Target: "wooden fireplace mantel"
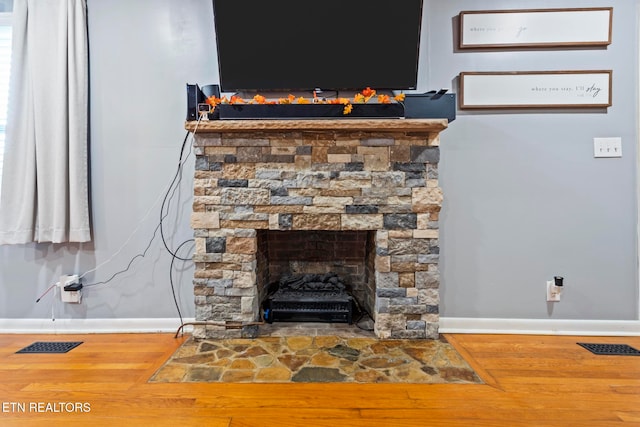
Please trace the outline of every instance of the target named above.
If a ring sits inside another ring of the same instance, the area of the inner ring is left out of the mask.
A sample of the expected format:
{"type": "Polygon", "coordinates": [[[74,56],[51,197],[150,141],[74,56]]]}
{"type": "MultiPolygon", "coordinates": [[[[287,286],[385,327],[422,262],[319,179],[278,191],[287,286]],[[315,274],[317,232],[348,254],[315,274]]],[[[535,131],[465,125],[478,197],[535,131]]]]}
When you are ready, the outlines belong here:
{"type": "Polygon", "coordinates": [[[277,120],[270,119],[266,120],[230,120],[188,121],[185,125],[186,130],[192,132],[235,132],[258,131],[317,131],[328,130],[333,131],[337,130],[354,131],[393,131],[416,132],[440,132],[448,127],[448,119],[337,119],[277,120]]]}

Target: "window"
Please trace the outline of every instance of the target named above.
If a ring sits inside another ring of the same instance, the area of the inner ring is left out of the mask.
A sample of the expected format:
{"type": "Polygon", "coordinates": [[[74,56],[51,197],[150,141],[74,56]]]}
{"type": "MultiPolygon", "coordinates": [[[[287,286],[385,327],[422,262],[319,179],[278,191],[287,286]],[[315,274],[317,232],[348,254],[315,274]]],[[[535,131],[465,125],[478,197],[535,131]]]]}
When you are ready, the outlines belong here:
{"type": "Polygon", "coordinates": [[[4,151],[5,134],[5,130],[7,114],[8,99],[9,79],[11,59],[11,37],[12,33],[11,20],[11,12],[5,12],[4,10],[11,10],[12,4],[6,5],[13,2],[0,2],[0,193],[2,185],[2,171],[4,151]]]}

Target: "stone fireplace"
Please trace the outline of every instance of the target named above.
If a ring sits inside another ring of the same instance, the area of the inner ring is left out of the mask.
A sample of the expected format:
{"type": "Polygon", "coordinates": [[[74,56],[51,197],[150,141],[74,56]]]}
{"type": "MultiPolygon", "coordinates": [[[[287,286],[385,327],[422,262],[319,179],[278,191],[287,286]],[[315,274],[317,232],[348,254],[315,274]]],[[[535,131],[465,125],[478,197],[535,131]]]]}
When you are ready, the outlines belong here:
{"type": "Polygon", "coordinates": [[[443,195],[438,185],[439,133],[447,127],[447,120],[417,119],[328,119],[324,120],[259,120],[188,122],[187,129],[195,134],[194,146],[196,155],[192,222],[196,243],[194,285],[196,315],[195,338],[241,337],[246,325],[254,325],[262,319],[262,305],[268,286],[287,273],[337,273],[350,285],[354,296],[375,322],[375,335],[380,338],[437,338],[439,317],[439,270],[438,218],[443,195]]]}

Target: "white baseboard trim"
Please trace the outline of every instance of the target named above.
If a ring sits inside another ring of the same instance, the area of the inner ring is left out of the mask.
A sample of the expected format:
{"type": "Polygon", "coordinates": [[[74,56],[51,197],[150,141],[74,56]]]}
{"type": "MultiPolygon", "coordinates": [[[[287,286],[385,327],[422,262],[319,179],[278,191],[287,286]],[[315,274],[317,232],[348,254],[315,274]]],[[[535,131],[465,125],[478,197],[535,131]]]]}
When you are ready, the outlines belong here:
{"type": "MultiPolygon", "coordinates": [[[[440,317],[439,333],[498,334],[551,335],[606,336],[640,336],[640,321],[586,320],[509,319],[489,318],[466,318],[440,317]]],[[[53,321],[49,319],[0,319],[0,333],[61,334],[117,333],[175,333],[181,325],[178,318],[128,318],[126,319],[57,319],[53,321]]],[[[184,323],[194,322],[194,318],[185,318],[184,323]]],[[[188,325],[184,332],[192,330],[188,325]]]]}
{"type": "MultiPolygon", "coordinates": [[[[179,318],[143,318],[109,319],[58,319],[54,321],[50,319],[0,319],[0,333],[49,334],[78,334],[101,333],[175,333],[181,325],[179,318]]],[[[194,322],[193,318],[185,318],[183,323],[194,322]]],[[[191,327],[185,326],[184,331],[190,331],[191,327]]]]}
{"type": "Polygon", "coordinates": [[[468,318],[440,317],[440,323],[439,332],[446,333],[491,334],[552,335],[602,336],[640,336],[640,321],[594,320],[563,320],[541,319],[510,319],[488,318],[468,318]]]}

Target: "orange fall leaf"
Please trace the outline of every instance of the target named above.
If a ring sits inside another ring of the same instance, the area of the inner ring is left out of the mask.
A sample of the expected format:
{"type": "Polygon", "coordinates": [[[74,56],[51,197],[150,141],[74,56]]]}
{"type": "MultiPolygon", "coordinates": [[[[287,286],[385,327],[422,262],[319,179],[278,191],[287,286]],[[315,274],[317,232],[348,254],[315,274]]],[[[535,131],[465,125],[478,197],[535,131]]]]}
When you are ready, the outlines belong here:
{"type": "Polygon", "coordinates": [[[375,90],[370,88],[371,87],[368,87],[362,91],[362,95],[367,98],[369,98],[373,96],[375,96],[376,92],[375,90]]]}

